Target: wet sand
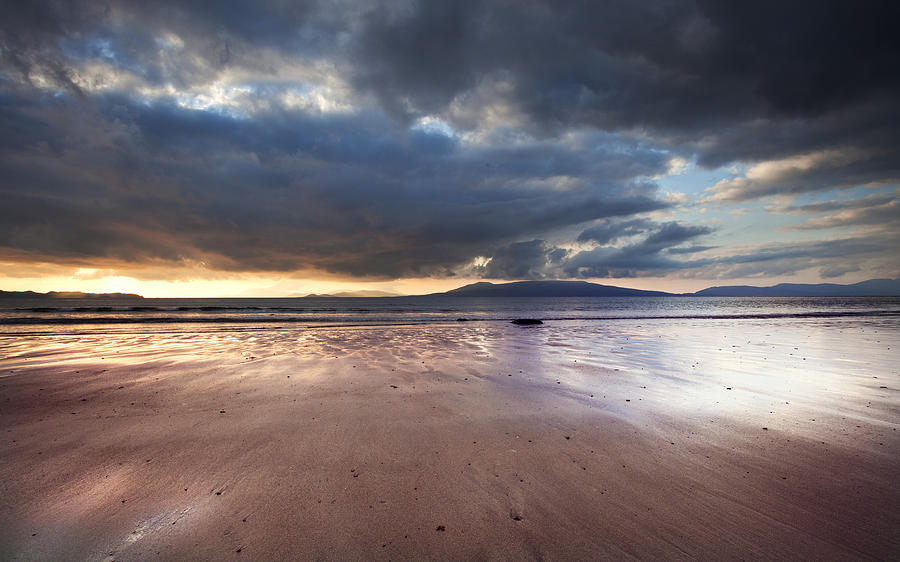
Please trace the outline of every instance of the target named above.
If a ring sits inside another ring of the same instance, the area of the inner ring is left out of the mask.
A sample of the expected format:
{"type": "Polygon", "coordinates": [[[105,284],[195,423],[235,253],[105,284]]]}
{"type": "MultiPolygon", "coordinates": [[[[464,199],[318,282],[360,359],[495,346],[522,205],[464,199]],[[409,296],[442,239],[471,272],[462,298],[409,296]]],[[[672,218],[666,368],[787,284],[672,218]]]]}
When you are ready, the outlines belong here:
{"type": "Polygon", "coordinates": [[[0,558],[5,560],[286,559],[644,559],[895,558],[900,552],[900,371],[896,361],[900,330],[895,320],[808,320],[778,326],[764,321],[551,322],[535,328],[496,323],[433,326],[254,329],[121,327],[0,336],[0,423],[0,558]]]}

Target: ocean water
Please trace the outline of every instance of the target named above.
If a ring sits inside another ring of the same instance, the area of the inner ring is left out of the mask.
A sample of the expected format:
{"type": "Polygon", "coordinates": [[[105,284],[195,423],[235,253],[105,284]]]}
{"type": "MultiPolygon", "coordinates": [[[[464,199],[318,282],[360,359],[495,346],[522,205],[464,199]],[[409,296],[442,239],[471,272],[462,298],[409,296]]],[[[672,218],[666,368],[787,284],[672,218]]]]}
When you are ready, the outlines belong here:
{"type": "Polygon", "coordinates": [[[466,321],[477,322],[499,322],[519,318],[533,318],[556,322],[575,321],[609,321],[643,319],[731,319],[867,317],[900,318],[900,297],[625,297],[495,298],[424,296],[387,298],[276,298],[144,299],[140,300],[112,299],[45,299],[7,298],[0,300],[0,327],[7,332],[23,326],[157,324],[281,324],[317,326],[423,324],[466,321]]]}

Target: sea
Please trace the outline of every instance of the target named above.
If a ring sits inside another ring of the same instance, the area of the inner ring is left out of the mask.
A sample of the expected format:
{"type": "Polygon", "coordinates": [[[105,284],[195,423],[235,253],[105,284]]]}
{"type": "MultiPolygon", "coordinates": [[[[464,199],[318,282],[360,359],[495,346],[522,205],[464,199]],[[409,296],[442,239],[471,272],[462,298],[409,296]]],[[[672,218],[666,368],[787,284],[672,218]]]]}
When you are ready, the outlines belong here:
{"type": "Polygon", "coordinates": [[[435,295],[431,296],[372,298],[152,298],[58,299],[9,297],[0,299],[0,332],[13,333],[27,327],[141,325],[153,324],[278,325],[300,327],[401,325],[461,322],[495,323],[527,318],[552,323],[579,321],[613,322],[626,320],[721,319],[781,319],[853,317],[890,320],[900,320],[900,297],[505,297],[452,297],[435,295]]]}

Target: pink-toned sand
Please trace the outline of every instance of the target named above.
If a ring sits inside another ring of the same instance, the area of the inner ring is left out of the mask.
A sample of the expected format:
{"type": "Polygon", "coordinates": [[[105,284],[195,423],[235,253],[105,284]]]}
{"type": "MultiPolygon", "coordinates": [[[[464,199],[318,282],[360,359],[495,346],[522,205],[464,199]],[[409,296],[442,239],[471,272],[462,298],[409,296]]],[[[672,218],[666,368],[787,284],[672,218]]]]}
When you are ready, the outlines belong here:
{"type": "Polygon", "coordinates": [[[900,553],[900,373],[895,365],[899,326],[882,326],[880,333],[852,324],[784,330],[758,323],[686,322],[603,325],[562,322],[529,329],[502,324],[308,329],[166,327],[151,334],[124,328],[0,337],[0,439],[0,558],[6,560],[285,559],[772,559],[896,559],[900,553]]]}

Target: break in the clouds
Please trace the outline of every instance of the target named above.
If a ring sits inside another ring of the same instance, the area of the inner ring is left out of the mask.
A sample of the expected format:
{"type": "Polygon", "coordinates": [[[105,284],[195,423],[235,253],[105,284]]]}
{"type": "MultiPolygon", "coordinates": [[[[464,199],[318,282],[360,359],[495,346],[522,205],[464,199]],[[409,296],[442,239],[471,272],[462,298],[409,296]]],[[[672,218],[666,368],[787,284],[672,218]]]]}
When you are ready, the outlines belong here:
{"type": "Polygon", "coordinates": [[[894,3],[745,2],[661,1],[646,2],[25,2],[7,6],[0,28],[0,255],[6,263],[63,263],[116,270],[197,267],[213,272],[306,272],[380,278],[470,276],[509,279],[675,276],[705,278],[795,275],[830,278],[850,273],[897,275],[897,186],[900,176],[899,42],[891,26],[900,13],[894,3]]]}

